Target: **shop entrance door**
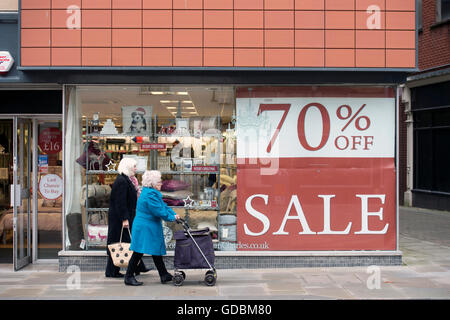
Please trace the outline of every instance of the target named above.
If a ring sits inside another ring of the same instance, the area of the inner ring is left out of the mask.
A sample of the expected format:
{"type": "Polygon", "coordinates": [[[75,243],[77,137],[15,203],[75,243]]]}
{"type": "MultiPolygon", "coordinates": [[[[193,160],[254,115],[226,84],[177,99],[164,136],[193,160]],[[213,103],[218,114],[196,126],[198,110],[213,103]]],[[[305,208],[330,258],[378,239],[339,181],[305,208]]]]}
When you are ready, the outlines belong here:
{"type": "Polygon", "coordinates": [[[31,234],[32,190],[31,186],[32,164],[31,160],[32,158],[31,138],[32,132],[32,120],[26,118],[14,117],[13,122],[13,183],[11,186],[11,205],[13,208],[13,258],[14,270],[18,270],[31,263],[31,234]]]}

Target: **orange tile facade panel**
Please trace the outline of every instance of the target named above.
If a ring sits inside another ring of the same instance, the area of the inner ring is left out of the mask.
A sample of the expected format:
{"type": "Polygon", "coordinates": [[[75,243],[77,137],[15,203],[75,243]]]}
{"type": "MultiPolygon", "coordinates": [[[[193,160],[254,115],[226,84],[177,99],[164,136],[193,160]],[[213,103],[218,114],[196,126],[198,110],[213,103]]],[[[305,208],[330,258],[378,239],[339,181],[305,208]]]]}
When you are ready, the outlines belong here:
{"type": "Polygon", "coordinates": [[[295,0],[295,10],[324,10],[325,6],[325,0],[295,0]]]}
{"type": "Polygon", "coordinates": [[[112,46],[115,47],[133,47],[140,48],[143,46],[142,43],[142,29],[112,29],[112,46]]]}
{"type": "Polygon", "coordinates": [[[51,0],[43,0],[39,1],[33,0],[21,0],[21,8],[24,9],[50,9],[51,7],[51,0]]]}
{"type": "Polygon", "coordinates": [[[173,8],[176,9],[203,9],[203,0],[173,0],[173,8]]]}
{"type": "Polygon", "coordinates": [[[146,47],[172,47],[173,43],[172,41],[173,31],[172,29],[143,29],[143,46],[146,47]]]}
{"type": "Polygon", "coordinates": [[[203,33],[203,45],[207,48],[222,47],[233,48],[233,30],[231,29],[205,29],[203,33]]]}
{"type": "Polygon", "coordinates": [[[81,34],[82,34],[80,29],[52,29],[51,34],[51,39],[52,47],[80,47],[81,45],[81,34]]]}
{"type": "Polygon", "coordinates": [[[234,65],[238,67],[263,67],[264,65],[264,50],[262,49],[253,49],[249,48],[245,49],[235,48],[234,51],[234,65]]]}
{"type": "Polygon", "coordinates": [[[142,64],[142,49],[140,48],[117,48],[113,47],[112,50],[112,66],[141,66],[142,64]]]}
{"type": "Polygon", "coordinates": [[[88,1],[82,1],[81,9],[111,9],[111,0],[90,0],[88,1]]]}
{"type": "Polygon", "coordinates": [[[172,9],[172,1],[162,0],[142,0],[143,5],[143,9],[172,9]]]}
{"type": "Polygon", "coordinates": [[[264,0],[234,0],[234,10],[263,10],[264,8],[264,0]]]}
{"type": "Polygon", "coordinates": [[[203,46],[203,33],[202,29],[174,29],[173,32],[173,47],[197,47],[202,48],[203,46]]]}
{"type": "Polygon", "coordinates": [[[204,10],[204,27],[205,29],[212,28],[228,28],[232,29],[233,27],[233,12],[230,10],[204,10]]]}
{"type": "Polygon", "coordinates": [[[170,10],[143,10],[143,28],[172,28],[173,23],[172,20],[172,11],[170,10]]]}
{"type": "Polygon", "coordinates": [[[307,49],[310,48],[324,48],[325,44],[325,30],[319,30],[321,29],[317,30],[295,30],[295,47],[298,48],[303,48],[307,49]]]}
{"type": "Polygon", "coordinates": [[[204,66],[219,67],[232,67],[233,65],[233,49],[227,48],[205,48],[204,53],[204,66]]]}
{"type": "Polygon", "coordinates": [[[142,10],[117,10],[113,9],[112,12],[112,28],[142,28],[142,10]]]}
{"type": "Polygon", "coordinates": [[[82,34],[81,38],[82,42],[82,46],[83,48],[92,47],[111,47],[112,41],[112,30],[110,29],[103,29],[97,28],[95,29],[82,29],[82,34]]]}
{"type": "Polygon", "coordinates": [[[356,52],[356,63],[355,67],[365,67],[380,68],[384,68],[385,66],[385,50],[383,49],[357,49],[356,52]]]}
{"type": "Polygon", "coordinates": [[[111,48],[92,48],[84,47],[86,48],[82,48],[82,65],[85,66],[102,66],[106,67],[111,66],[111,48]]]}
{"type": "Polygon", "coordinates": [[[115,9],[142,9],[142,0],[112,0],[112,8],[115,9]]]}
{"type": "Polygon", "coordinates": [[[173,51],[173,66],[190,66],[194,67],[196,66],[200,67],[203,66],[203,49],[201,48],[174,48],[173,51]]]}
{"type": "Polygon", "coordinates": [[[162,66],[172,66],[172,48],[144,48],[143,51],[143,66],[149,66],[153,67],[162,66]]]}
{"type": "Polygon", "coordinates": [[[21,66],[133,66],[144,67],[173,66],[200,67],[351,68],[416,68],[415,0],[170,0],[21,0],[21,66]]]}
{"type": "MultiPolygon", "coordinates": [[[[80,0],[51,0],[51,7],[48,8],[57,9],[64,9],[64,10],[70,7],[71,6],[76,6],[80,8],[81,8],[81,5],[82,1],[80,0]]],[[[24,9],[24,6],[22,5],[22,9],[24,9]]],[[[32,2],[36,2],[38,1],[34,1],[32,2]]],[[[22,4],[23,3],[23,0],[22,0],[22,4]]]]}
{"type": "Polygon", "coordinates": [[[75,48],[59,48],[53,47],[55,48],[51,48],[51,62],[52,66],[81,66],[81,47],[75,48]]]}
{"type": "Polygon", "coordinates": [[[22,65],[29,66],[49,66],[51,65],[50,56],[50,48],[43,48],[39,47],[29,48],[22,47],[21,50],[21,59],[22,65]]]}
{"type": "Polygon", "coordinates": [[[234,29],[234,48],[264,48],[264,30],[260,29],[234,29]]]}
{"type": "Polygon", "coordinates": [[[22,48],[29,47],[33,48],[34,47],[50,47],[51,45],[51,40],[50,42],[51,36],[51,29],[23,29],[21,35],[21,44],[22,48]]]}
{"type": "Polygon", "coordinates": [[[204,9],[233,9],[233,0],[204,0],[204,9]]]}
{"type": "Polygon", "coordinates": [[[325,50],[323,49],[295,49],[295,67],[324,67],[325,65],[325,50]]]}

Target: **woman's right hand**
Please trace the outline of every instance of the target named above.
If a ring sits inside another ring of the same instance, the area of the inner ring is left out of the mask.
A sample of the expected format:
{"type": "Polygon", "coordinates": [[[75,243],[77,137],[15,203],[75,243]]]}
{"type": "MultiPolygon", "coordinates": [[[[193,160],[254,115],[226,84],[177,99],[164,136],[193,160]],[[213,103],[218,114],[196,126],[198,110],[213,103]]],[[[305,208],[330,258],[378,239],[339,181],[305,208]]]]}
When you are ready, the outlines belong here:
{"type": "Polygon", "coordinates": [[[175,220],[179,220],[181,218],[177,213],[175,216],[175,220]]]}

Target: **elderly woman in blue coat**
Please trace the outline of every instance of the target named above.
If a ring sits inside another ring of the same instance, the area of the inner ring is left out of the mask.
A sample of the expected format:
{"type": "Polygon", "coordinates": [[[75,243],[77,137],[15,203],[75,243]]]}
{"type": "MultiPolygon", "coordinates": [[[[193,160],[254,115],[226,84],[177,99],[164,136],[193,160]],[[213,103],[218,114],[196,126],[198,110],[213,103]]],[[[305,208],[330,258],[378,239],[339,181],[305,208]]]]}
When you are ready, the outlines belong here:
{"type": "Polygon", "coordinates": [[[134,276],[136,270],[139,262],[144,254],[152,255],[153,260],[157,269],[162,283],[165,283],[172,280],[172,275],[168,273],[162,258],[166,253],[164,237],[163,233],[162,220],[169,221],[174,221],[180,218],[162,199],[162,195],[160,191],[162,183],[161,178],[161,172],[154,170],[150,171],[146,171],[142,177],[142,182],[143,188],[141,193],[137,202],[136,213],[133,224],[130,250],[132,250],[133,254],[130,260],[124,280],[126,285],[142,285],[142,282],[137,281],[134,276]]]}

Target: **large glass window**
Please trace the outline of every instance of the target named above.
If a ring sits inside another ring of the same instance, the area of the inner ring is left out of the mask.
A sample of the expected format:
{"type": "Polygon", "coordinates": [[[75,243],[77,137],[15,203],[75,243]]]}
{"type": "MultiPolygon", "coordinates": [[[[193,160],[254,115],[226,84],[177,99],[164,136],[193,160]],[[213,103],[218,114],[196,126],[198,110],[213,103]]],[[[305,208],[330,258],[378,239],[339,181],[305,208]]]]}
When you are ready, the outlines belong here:
{"type": "MultiPolygon", "coordinates": [[[[66,248],[73,250],[87,249],[94,250],[105,248],[108,222],[107,217],[111,187],[117,175],[116,168],[123,157],[134,157],[138,162],[137,177],[140,183],[144,170],[158,170],[162,172],[163,184],[162,190],[163,200],[187,221],[193,229],[209,228],[212,232],[214,245],[217,250],[235,250],[236,233],[236,171],[234,127],[235,123],[235,92],[232,86],[79,86],[67,88],[66,117],[66,203],[65,211],[67,224],[66,248]]],[[[174,223],[164,223],[165,238],[168,249],[173,249],[175,244],[173,233],[183,227],[174,223]]]]}
{"type": "Polygon", "coordinates": [[[414,189],[450,193],[450,172],[448,165],[450,158],[450,151],[448,147],[448,143],[450,136],[450,108],[439,108],[430,110],[424,109],[414,112],[414,147],[415,159],[414,164],[415,170],[414,172],[415,182],[414,189]]]}
{"type": "MultiPolygon", "coordinates": [[[[164,201],[186,220],[192,229],[210,228],[216,250],[266,251],[285,250],[396,250],[395,129],[395,91],[390,87],[274,86],[239,87],[229,86],[76,86],[67,89],[65,165],[66,185],[65,209],[68,229],[67,247],[76,250],[84,249],[95,250],[105,246],[110,187],[117,176],[115,168],[123,157],[134,157],[138,162],[138,180],[146,169],[160,170],[163,178],[162,192],[164,201]],[[368,216],[380,209],[384,215],[379,219],[369,221],[368,216]]],[[[175,248],[174,232],[183,228],[175,223],[165,223],[165,238],[168,249],[175,248]]]]}
{"type": "Polygon", "coordinates": [[[450,0],[438,0],[436,8],[437,8],[437,21],[445,21],[450,19],[450,0]]]}

